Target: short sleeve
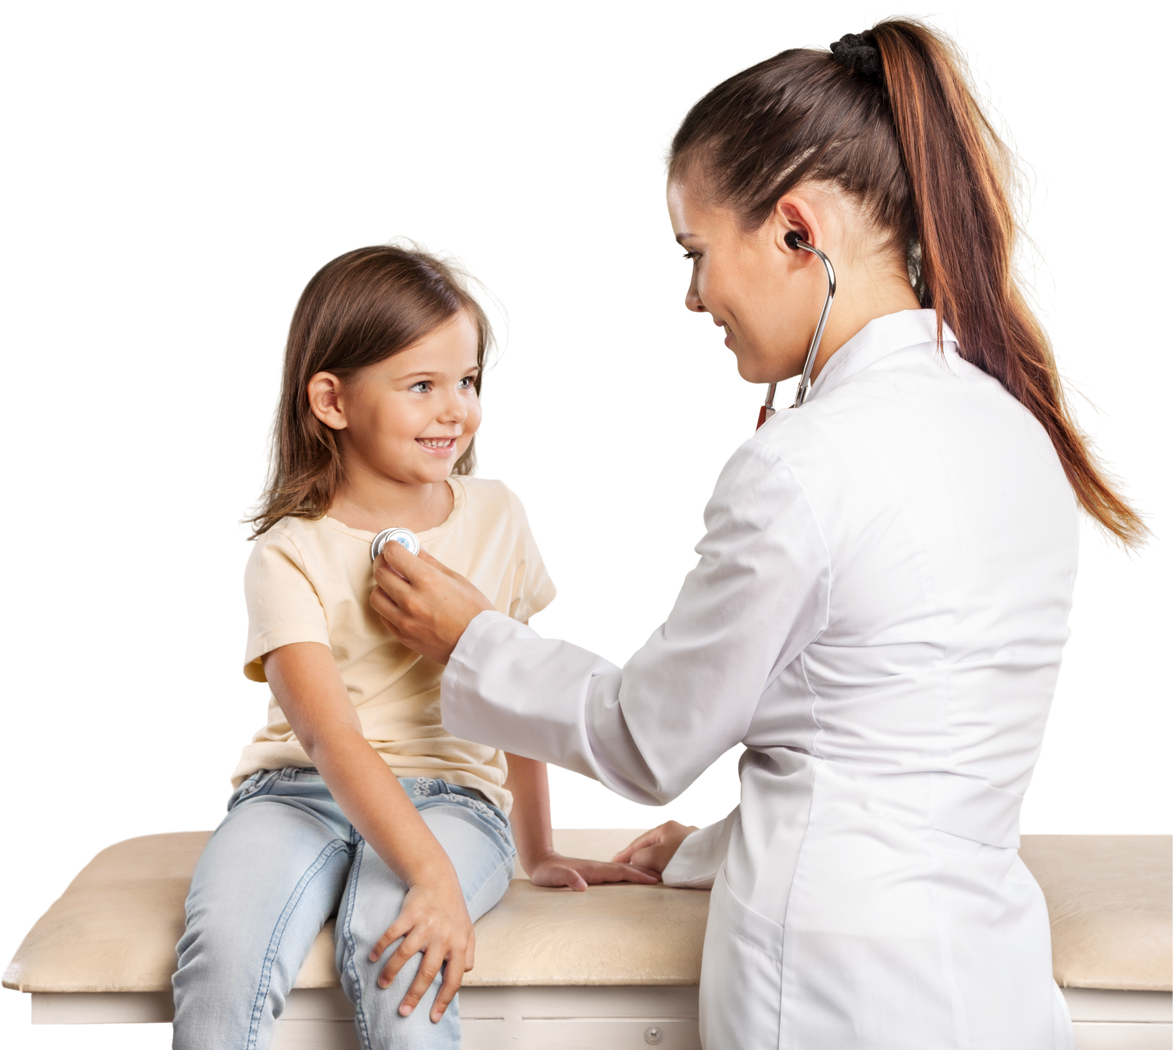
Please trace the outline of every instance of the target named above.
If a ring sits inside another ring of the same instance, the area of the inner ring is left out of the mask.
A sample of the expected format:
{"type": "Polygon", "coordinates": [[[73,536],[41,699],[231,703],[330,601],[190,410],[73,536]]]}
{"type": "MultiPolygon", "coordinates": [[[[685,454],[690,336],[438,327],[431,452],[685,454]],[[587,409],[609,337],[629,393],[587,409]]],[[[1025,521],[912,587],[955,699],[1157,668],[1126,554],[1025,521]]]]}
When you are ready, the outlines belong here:
{"type": "Polygon", "coordinates": [[[304,560],[292,538],[282,532],[272,531],[258,539],[245,569],[245,592],[249,623],[244,672],[251,681],[266,682],[261,660],[265,654],[283,645],[306,641],[330,645],[327,621],[319,596],[306,574],[304,560]]]}
{"type": "Polygon", "coordinates": [[[529,526],[525,510],[517,496],[509,491],[510,508],[516,533],[515,564],[509,611],[511,618],[525,622],[532,616],[548,606],[556,594],[556,589],[547,571],[529,526]]]}

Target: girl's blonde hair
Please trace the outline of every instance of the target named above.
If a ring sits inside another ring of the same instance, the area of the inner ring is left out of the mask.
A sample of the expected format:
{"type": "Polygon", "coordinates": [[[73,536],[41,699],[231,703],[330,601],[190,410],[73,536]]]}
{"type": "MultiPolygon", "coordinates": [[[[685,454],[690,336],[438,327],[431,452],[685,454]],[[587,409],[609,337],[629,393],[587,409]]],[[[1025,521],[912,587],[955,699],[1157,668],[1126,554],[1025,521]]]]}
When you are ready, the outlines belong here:
{"type": "MultiPolygon", "coordinates": [[[[302,293],[292,318],[284,361],[282,388],[274,426],[269,475],[258,513],[246,520],[255,527],[251,538],[259,537],[283,517],[320,518],[326,513],[343,478],[343,463],[336,432],[318,420],[311,409],[307,389],[311,376],[324,370],[344,379],[413,345],[460,312],[465,312],[478,331],[477,361],[479,369],[474,385],[479,395],[485,361],[493,336],[486,314],[465,287],[462,274],[439,259],[419,249],[385,245],[357,249],[332,260],[314,275],[302,293]]],[[[452,468],[456,474],[471,474],[476,464],[473,442],[452,468]]]]}

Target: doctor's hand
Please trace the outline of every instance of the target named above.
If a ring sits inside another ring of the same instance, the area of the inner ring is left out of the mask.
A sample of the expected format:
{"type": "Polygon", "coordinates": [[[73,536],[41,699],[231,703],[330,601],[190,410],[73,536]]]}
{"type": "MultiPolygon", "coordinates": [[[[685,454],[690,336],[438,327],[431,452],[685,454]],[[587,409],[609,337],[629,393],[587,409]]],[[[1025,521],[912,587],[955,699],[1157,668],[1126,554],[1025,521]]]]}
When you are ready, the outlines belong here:
{"type": "Polygon", "coordinates": [[[674,821],[668,821],[638,837],[613,858],[614,862],[630,864],[661,874],[687,836],[699,829],[695,826],[686,826],[674,821]]]}
{"type": "Polygon", "coordinates": [[[620,882],[654,884],[660,881],[657,873],[645,870],[632,864],[568,858],[552,851],[539,858],[527,871],[533,885],[549,887],[567,887],[578,892],[585,891],[589,885],[620,882]]]}
{"type": "Polygon", "coordinates": [[[388,629],[409,648],[438,663],[445,664],[468,625],[480,612],[493,610],[494,606],[469,580],[451,570],[422,550],[418,555],[412,555],[397,543],[387,543],[373,565],[377,584],[369,603],[388,629]]]}

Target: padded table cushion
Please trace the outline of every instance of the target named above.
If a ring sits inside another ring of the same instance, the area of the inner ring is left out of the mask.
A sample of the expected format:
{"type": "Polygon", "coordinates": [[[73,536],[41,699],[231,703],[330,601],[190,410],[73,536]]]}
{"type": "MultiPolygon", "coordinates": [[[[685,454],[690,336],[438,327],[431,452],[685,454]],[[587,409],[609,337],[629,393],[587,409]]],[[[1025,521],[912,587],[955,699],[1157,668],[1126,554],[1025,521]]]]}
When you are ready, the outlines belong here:
{"type": "MultiPolygon", "coordinates": [[[[467,985],[695,985],[698,980],[708,897],[707,892],[634,885],[595,886],[583,893],[535,888],[524,879],[515,879],[501,903],[477,923],[477,966],[466,978],[467,985]]],[[[175,959],[174,947],[183,929],[183,903],[192,870],[209,832],[146,836],[119,843],[99,853],[29,932],[4,976],[4,986],[28,992],[144,992],[169,990],[175,959]]],[[[1162,990],[1170,989],[1170,837],[1157,836],[1023,836],[1022,856],[1044,889],[1051,910],[1056,978],[1067,987],[1162,990]]],[[[608,858],[637,833],[632,831],[555,831],[555,846],[563,853],[596,858],[608,858]]],[[[331,923],[320,934],[295,984],[302,989],[335,986],[331,923]]]]}
{"type": "Polygon", "coordinates": [[[1173,983],[1173,836],[1081,835],[1023,835],[1020,855],[1043,889],[1047,899],[1052,932],[1053,970],[1061,987],[1126,990],[1171,991],[1173,983]]]}
{"type": "MultiPolygon", "coordinates": [[[[463,982],[468,985],[697,985],[708,898],[706,892],[624,884],[591,887],[586,893],[536,888],[523,878],[514,879],[501,903],[477,923],[477,964],[463,982]]],[[[168,991],[176,962],[175,947],[185,924],[183,906],[191,874],[210,831],[147,836],[121,842],[97,854],[35,925],[4,974],[4,986],[28,992],[127,992],[168,991]]],[[[555,832],[555,845],[566,854],[608,859],[639,832],[635,831],[555,832]]],[[[336,987],[332,920],[317,938],[295,984],[299,988],[336,987]]]]}

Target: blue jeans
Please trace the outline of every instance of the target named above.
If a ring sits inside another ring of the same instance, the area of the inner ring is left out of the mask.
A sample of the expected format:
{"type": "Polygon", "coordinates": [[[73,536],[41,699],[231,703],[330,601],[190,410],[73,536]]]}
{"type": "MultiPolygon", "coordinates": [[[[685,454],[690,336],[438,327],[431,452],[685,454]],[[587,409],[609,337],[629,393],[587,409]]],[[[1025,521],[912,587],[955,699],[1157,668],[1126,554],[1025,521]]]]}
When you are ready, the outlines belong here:
{"type": "MultiPolygon", "coordinates": [[[[335,956],[343,990],[354,1006],[359,1045],[366,1050],[390,1048],[457,1048],[461,1044],[457,1001],[451,1004],[438,1024],[428,1016],[441,980],[439,976],[409,1017],[400,1017],[398,1007],[418,969],[422,953],[406,965],[387,990],[377,987],[377,978],[397,941],[376,964],[369,961],[369,951],[400,911],[407,887],[366,844],[343,814],[315,770],[290,768],[255,773],[231,796],[228,815],[208,843],[196,867],[186,903],[186,929],[178,945],[179,967],[173,978],[175,1050],[266,1050],[297,974],[323,923],[337,911],[335,956]]],[[[406,778],[399,781],[454,864],[473,921],[498,903],[512,877],[514,849],[507,818],[478,793],[431,778],[406,778]]]]}

